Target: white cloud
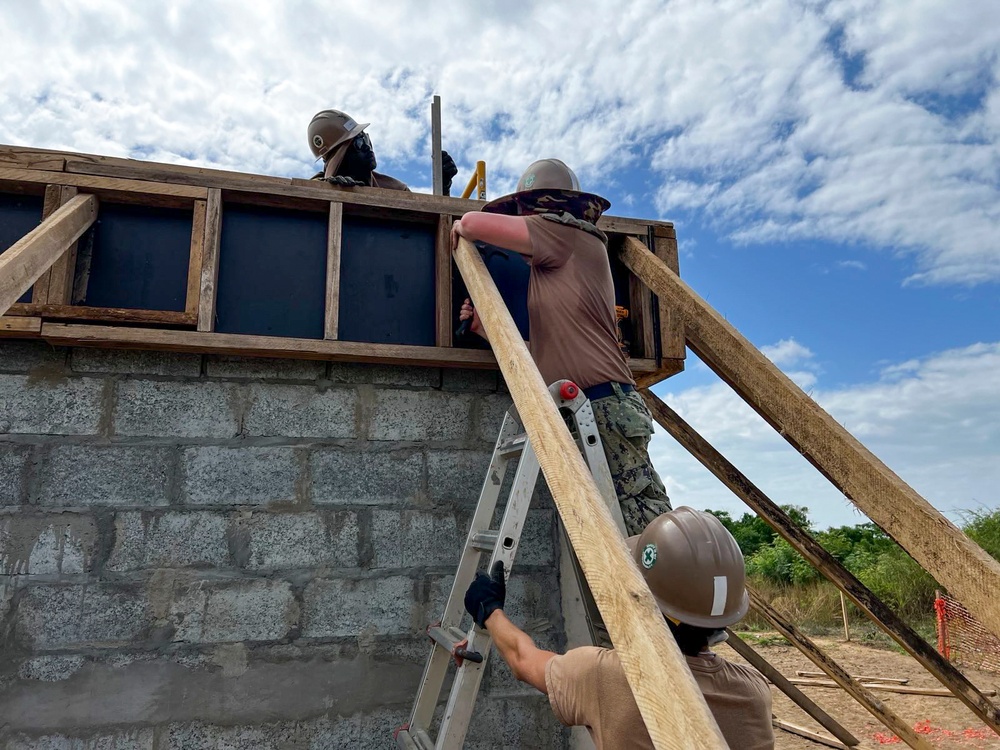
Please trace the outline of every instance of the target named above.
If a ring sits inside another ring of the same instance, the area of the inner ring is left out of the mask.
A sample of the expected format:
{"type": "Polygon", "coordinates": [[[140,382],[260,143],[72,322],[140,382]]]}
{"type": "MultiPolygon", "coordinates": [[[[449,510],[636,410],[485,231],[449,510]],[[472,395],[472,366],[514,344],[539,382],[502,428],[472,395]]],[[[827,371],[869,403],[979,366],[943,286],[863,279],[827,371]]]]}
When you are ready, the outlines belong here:
{"type": "Polygon", "coordinates": [[[867,270],[867,266],[864,262],[856,260],[845,260],[843,261],[839,261],[835,264],[838,268],[843,269],[858,270],[863,271],[867,270]]]}
{"type": "Polygon", "coordinates": [[[445,142],[467,177],[476,159],[488,161],[492,196],[510,190],[523,166],[543,154],[571,162],[585,181],[630,211],[693,214],[748,244],[810,237],[879,247],[914,258],[913,283],[968,284],[1000,280],[1000,155],[996,144],[1000,133],[1000,3],[972,0],[955,7],[935,0],[894,3],[871,0],[763,0],[752,5],[734,0],[641,0],[627,4],[583,0],[569,13],[553,11],[549,3],[380,2],[377,9],[346,2],[214,2],[130,3],[118,0],[48,0],[0,6],[5,65],[0,71],[0,142],[70,149],[276,174],[309,175],[313,170],[303,132],[313,112],[334,105],[367,122],[384,171],[404,171],[426,185],[429,159],[428,106],[432,92],[443,94],[445,142]],[[845,81],[844,54],[860,67],[845,81]]]}
{"type": "MultiPolygon", "coordinates": [[[[1000,402],[1000,343],[983,343],[885,367],[877,381],[834,390],[815,389],[811,396],[887,465],[939,509],[955,517],[957,511],[981,507],[1000,508],[1000,402]]],[[[665,401],[776,502],[808,506],[813,519],[821,525],[857,523],[862,516],[810,465],[724,383],[670,391],[676,377],[655,390],[665,401]]],[[[658,433],[651,445],[651,454],[675,501],[697,507],[726,508],[740,513],[746,507],[668,436],[658,433]]]]}

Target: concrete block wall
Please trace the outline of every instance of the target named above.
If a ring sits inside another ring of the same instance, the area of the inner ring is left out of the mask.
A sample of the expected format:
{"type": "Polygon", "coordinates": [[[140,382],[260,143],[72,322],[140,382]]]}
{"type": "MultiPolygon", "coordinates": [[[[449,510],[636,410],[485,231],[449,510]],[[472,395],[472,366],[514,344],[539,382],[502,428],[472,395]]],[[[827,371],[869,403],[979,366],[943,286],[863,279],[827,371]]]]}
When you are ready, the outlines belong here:
{"type": "MultiPolygon", "coordinates": [[[[429,648],[423,629],[440,615],[509,396],[496,372],[236,358],[169,353],[54,348],[40,342],[0,340],[0,746],[22,750],[161,750],[213,748],[393,748],[391,730],[406,721],[429,648]]],[[[559,598],[558,548],[552,503],[541,490],[530,515],[509,596],[509,612],[546,647],[560,649],[565,641],[559,598]]],[[[497,658],[489,668],[467,747],[565,747],[568,736],[552,716],[544,696],[515,681],[497,658]]]]}

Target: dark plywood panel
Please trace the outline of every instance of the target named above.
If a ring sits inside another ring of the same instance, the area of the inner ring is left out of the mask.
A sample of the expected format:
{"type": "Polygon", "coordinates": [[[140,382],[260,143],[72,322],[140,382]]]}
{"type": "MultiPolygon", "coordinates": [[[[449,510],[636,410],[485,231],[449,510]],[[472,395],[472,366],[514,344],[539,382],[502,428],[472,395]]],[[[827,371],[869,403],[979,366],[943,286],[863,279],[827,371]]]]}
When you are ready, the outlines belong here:
{"type": "Polygon", "coordinates": [[[325,214],[280,209],[244,206],[226,203],[223,208],[216,309],[216,332],[316,339],[323,339],[328,219],[325,214]]]}
{"type": "Polygon", "coordinates": [[[345,216],[343,222],[340,289],[339,340],[346,341],[434,346],[436,341],[435,284],[435,242],[436,226],[345,216]]]}
{"type": "Polygon", "coordinates": [[[75,300],[87,306],[184,312],[185,306],[192,226],[192,210],[107,203],[102,203],[97,220],[91,229],[79,240],[76,271],[78,279],[85,276],[86,282],[76,284],[75,300]]]}
{"type": "MultiPolygon", "coordinates": [[[[32,195],[0,193],[0,254],[7,250],[29,232],[36,228],[41,221],[43,200],[41,195],[32,195]]],[[[32,294],[30,289],[16,301],[20,302],[31,302],[32,294]]]]}
{"type": "MultiPolygon", "coordinates": [[[[530,331],[528,322],[527,297],[530,273],[530,267],[524,258],[517,253],[480,242],[475,242],[475,246],[481,256],[523,339],[528,340],[530,331]]],[[[456,267],[453,278],[452,312],[456,330],[459,326],[458,316],[463,300],[469,296],[465,284],[456,267]]],[[[465,348],[489,348],[489,344],[476,334],[466,333],[455,338],[454,345],[465,348]]]]}

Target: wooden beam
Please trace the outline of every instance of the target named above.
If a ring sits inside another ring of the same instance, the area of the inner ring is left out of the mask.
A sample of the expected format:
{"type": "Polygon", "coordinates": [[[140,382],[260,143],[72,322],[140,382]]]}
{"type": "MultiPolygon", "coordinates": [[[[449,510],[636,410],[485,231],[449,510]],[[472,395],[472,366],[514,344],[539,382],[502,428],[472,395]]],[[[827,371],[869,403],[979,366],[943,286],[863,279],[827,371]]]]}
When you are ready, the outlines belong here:
{"type": "Polygon", "coordinates": [[[654,418],[672,437],[769,525],[815,568],[850,598],[852,602],[947,688],[953,692],[981,719],[995,731],[1000,733],[1000,710],[981,693],[960,671],[908,625],[807,532],[800,527],[777,505],[663,401],[650,391],[642,391],[641,395],[654,418]]]}
{"type": "MultiPolygon", "coordinates": [[[[853,675],[854,679],[864,682],[876,682],[891,683],[905,685],[910,681],[909,678],[900,678],[875,676],[853,675]]],[[[796,670],[796,675],[800,677],[815,677],[822,678],[824,673],[815,671],[801,670],[796,670]]]]}
{"type": "MultiPolygon", "coordinates": [[[[47,271],[47,280],[48,286],[45,298],[45,303],[55,305],[67,305],[71,303],[77,255],[78,241],[74,241],[47,271]]],[[[71,186],[59,186],[51,185],[46,188],[55,188],[58,194],[58,206],[64,205],[78,194],[78,188],[71,186]]],[[[36,288],[45,277],[36,282],[36,288]]],[[[36,301],[33,294],[32,302],[36,301]]]]}
{"type": "Polygon", "coordinates": [[[202,259],[197,327],[198,331],[213,331],[215,324],[216,298],[218,280],[222,211],[221,190],[212,188],[208,193],[206,202],[205,231],[202,249],[202,259]]]}
{"type": "Polygon", "coordinates": [[[65,320],[113,323],[143,324],[181,326],[195,326],[197,317],[183,311],[167,311],[124,308],[112,308],[78,305],[46,305],[20,304],[11,309],[10,315],[36,316],[48,320],[65,320]]]}
{"type": "MultiPolygon", "coordinates": [[[[191,200],[206,198],[207,190],[203,187],[114,178],[62,172],[57,174],[43,171],[0,167],[0,180],[16,182],[30,182],[71,186],[85,189],[89,192],[99,195],[103,193],[120,194],[140,193],[146,196],[148,205],[162,203],[155,198],[184,199],[183,203],[187,203],[191,200]]],[[[167,200],[168,204],[177,204],[176,200],[167,200]]]]}
{"type": "Polygon", "coordinates": [[[203,264],[207,205],[207,201],[195,200],[192,215],[192,228],[190,245],[188,273],[185,306],[185,312],[197,318],[200,300],[201,282],[201,273],[203,264]]]}
{"type": "Polygon", "coordinates": [[[848,746],[835,739],[810,730],[800,726],[772,717],[772,724],[774,727],[809,740],[834,748],[847,748],[848,746]]]}
{"type": "Polygon", "coordinates": [[[142,349],[285,358],[291,358],[424,366],[482,368],[496,368],[496,362],[491,352],[482,350],[444,348],[342,341],[334,341],[192,331],[43,322],[41,335],[55,345],[92,346],[108,348],[142,349]]]}
{"type": "Polygon", "coordinates": [[[794,645],[808,658],[890,730],[915,750],[932,750],[933,746],[915,732],[912,728],[866,688],[851,677],[841,666],[781,615],[751,587],[747,587],[753,609],[759,613],[771,623],[773,627],[794,645]]]}
{"type": "Polygon", "coordinates": [[[891,536],[993,633],[1000,636],[1000,565],[894,473],[820,407],[676,275],[667,265],[634,239],[626,238],[622,251],[623,262],[660,296],[670,299],[681,316],[688,345],[759,414],[812,463],[863,512],[891,536]]]}
{"type": "Polygon", "coordinates": [[[4,314],[67,249],[93,222],[97,215],[97,199],[91,195],[81,195],[75,197],[59,209],[0,256],[0,314],[4,314]]]}
{"type": "Polygon", "coordinates": [[[650,737],[657,748],[726,748],[726,744],[664,620],[622,539],[577,446],[573,441],[521,337],[480,256],[472,244],[462,238],[454,256],[479,313],[506,382],[537,457],[567,533],[603,617],[650,737]]]}
{"type": "Polygon", "coordinates": [[[331,202],[329,208],[325,309],[324,338],[328,340],[337,340],[339,336],[339,318],[341,279],[341,268],[343,225],[343,203],[331,202]]]}
{"type": "Polygon", "coordinates": [[[0,337],[34,337],[40,334],[42,319],[38,317],[22,317],[0,316],[0,337]]]}
{"type": "MultiPolygon", "coordinates": [[[[950,691],[941,689],[916,687],[907,685],[889,684],[882,682],[862,682],[863,687],[874,690],[904,694],[952,698],[957,697],[950,691]]],[[[829,680],[789,678],[790,682],[796,685],[826,688],[836,688],[841,687],[837,682],[829,680]]],[[[985,690],[984,695],[996,696],[996,690],[985,690]]]]}
{"type": "Polygon", "coordinates": [[[861,743],[858,739],[807,696],[786,677],[730,629],[727,629],[728,637],[727,644],[785,694],[790,699],[818,723],[829,731],[846,747],[854,747],[861,743]]]}
{"type": "MultiPolygon", "coordinates": [[[[58,185],[45,185],[42,212],[40,219],[43,221],[53,214],[66,201],[62,200],[64,188],[58,185]]],[[[47,304],[48,296],[51,273],[51,268],[45,270],[32,287],[31,303],[38,304],[47,304]]],[[[9,313],[14,311],[8,309],[9,313]]]]}
{"type": "Polygon", "coordinates": [[[435,241],[436,269],[435,294],[436,300],[436,344],[440,347],[451,347],[453,342],[452,299],[452,272],[451,231],[453,220],[450,215],[440,215],[435,241]]]}

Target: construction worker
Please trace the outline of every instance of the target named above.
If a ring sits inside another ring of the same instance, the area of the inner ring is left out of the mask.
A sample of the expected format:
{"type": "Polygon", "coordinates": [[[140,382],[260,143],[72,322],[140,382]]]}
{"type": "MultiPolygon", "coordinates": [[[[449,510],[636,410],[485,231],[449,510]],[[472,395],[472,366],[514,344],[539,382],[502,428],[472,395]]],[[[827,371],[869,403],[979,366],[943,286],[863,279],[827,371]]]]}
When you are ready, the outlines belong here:
{"type": "MultiPolygon", "coordinates": [[[[641,534],[626,541],[728,745],[735,750],[761,750],[774,748],[770,690],[763,676],[753,668],[734,664],[711,651],[710,646],[726,639],[725,628],[743,618],[748,608],[744,561],[736,541],[716,517],[684,506],[654,519],[641,534]]],[[[540,648],[504,615],[505,585],[503,564],[498,562],[491,577],[480,572],[465,594],[465,608],[480,627],[485,628],[515,677],[548,695],[551,708],[559,720],[567,726],[586,726],[597,748],[654,748],[615,650],[592,647],[574,648],[562,656],[540,648]]]]}
{"type": "MultiPolygon", "coordinates": [[[[309,145],[315,157],[324,161],[324,171],[312,177],[343,186],[363,186],[408,191],[408,186],[399,180],[374,171],[377,166],[377,160],[368,134],[364,132],[370,123],[358,123],[348,115],[338,110],[323,110],[314,116],[308,127],[309,145]]],[[[442,170],[446,195],[450,189],[452,181],[458,170],[452,158],[446,152],[442,152],[442,170]]]]}
{"type": "MultiPolygon", "coordinates": [[[[529,350],[546,384],[567,378],[581,387],[591,402],[628,533],[639,534],[648,523],[671,508],[665,488],[648,456],[648,445],[654,430],[651,415],[638,393],[618,341],[613,280],[608,256],[607,237],[594,225],[611,204],[602,197],[582,191],[575,173],[559,159],[544,159],[531,164],[520,179],[516,192],[487,203],[480,212],[469,212],[453,224],[452,246],[462,237],[514,251],[524,256],[530,267],[528,294],[529,350]]],[[[487,338],[471,301],[467,299],[460,312],[460,320],[472,319],[471,331],[487,338]]]]}

